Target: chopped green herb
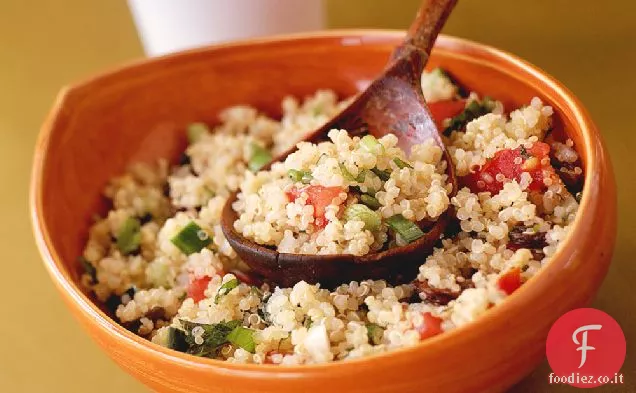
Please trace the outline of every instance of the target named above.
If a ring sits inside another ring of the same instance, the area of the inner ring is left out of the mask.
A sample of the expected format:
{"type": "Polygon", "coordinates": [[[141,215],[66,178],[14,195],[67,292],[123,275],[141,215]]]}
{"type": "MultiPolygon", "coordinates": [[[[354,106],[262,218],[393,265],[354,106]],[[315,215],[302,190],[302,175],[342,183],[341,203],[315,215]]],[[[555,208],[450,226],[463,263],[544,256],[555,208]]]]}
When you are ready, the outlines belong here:
{"type": "Polygon", "coordinates": [[[140,224],[139,220],[133,217],[128,217],[122,224],[116,237],[116,243],[118,248],[122,254],[127,255],[138,250],[141,239],[140,224]]]}
{"type": "Polygon", "coordinates": [[[190,165],[191,161],[190,157],[185,152],[181,154],[178,161],[178,165],[181,166],[190,165]]]}
{"type": "Polygon", "coordinates": [[[360,197],[360,201],[365,205],[374,210],[378,210],[381,206],[380,202],[374,197],[366,194],[362,194],[360,197]]]}
{"type": "Polygon", "coordinates": [[[143,225],[153,220],[153,215],[150,213],[145,213],[144,215],[140,216],[139,220],[141,225],[143,225]]]}
{"type": "Polygon", "coordinates": [[[380,215],[372,210],[368,206],[361,204],[352,204],[347,207],[344,212],[343,215],[346,221],[358,220],[364,222],[364,229],[372,231],[376,231],[380,227],[381,223],[381,219],[380,215]]]}
{"type": "Polygon", "coordinates": [[[365,192],[360,191],[361,194],[366,194],[373,197],[376,193],[375,189],[374,189],[370,187],[366,187],[367,189],[367,191],[365,192]]]}
{"type": "Polygon", "coordinates": [[[131,298],[129,299],[133,299],[137,291],[137,288],[134,286],[132,286],[128,288],[124,294],[126,294],[131,298]]]}
{"type": "Polygon", "coordinates": [[[525,146],[521,145],[520,148],[520,156],[525,159],[528,159],[532,157],[528,152],[525,146]]]}
{"type": "Polygon", "coordinates": [[[379,345],[382,341],[383,336],[384,332],[384,329],[378,325],[374,323],[368,323],[366,324],[367,334],[368,338],[371,343],[375,345],[379,345]]]}
{"type": "Polygon", "coordinates": [[[173,327],[168,327],[167,339],[166,344],[167,347],[181,352],[185,352],[188,348],[188,344],[186,340],[186,334],[182,331],[173,327]]]}
{"type": "Polygon", "coordinates": [[[255,343],[253,335],[254,334],[254,330],[240,326],[238,326],[228,334],[227,338],[229,342],[251,353],[255,353],[255,343]]]}
{"type": "Polygon", "coordinates": [[[579,203],[581,202],[582,196],[582,192],[579,192],[575,194],[575,200],[579,203]]]}
{"type": "Polygon", "coordinates": [[[271,322],[271,317],[270,313],[266,310],[267,303],[269,299],[270,299],[272,295],[271,293],[266,293],[263,297],[259,306],[258,305],[257,313],[262,320],[263,321],[268,324],[272,323],[271,322]]]}
{"type": "Polygon", "coordinates": [[[407,168],[413,169],[413,167],[408,163],[396,157],[396,158],[393,159],[394,162],[400,169],[407,168]]]}
{"type": "Polygon", "coordinates": [[[219,289],[215,298],[214,302],[217,304],[221,297],[225,296],[228,293],[233,289],[237,287],[239,284],[238,280],[235,278],[224,283],[219,289]]]}
{"type": "Polygon", "coordinates": [[[116,310],[121,303],[121,296],[115,295],[116,294],[112,294],[105,300],[104,304],[108,310],[114,314],[116,310]]]}
{"type": "Polygon", "coordinates": [[[383,181],[385,181],[389,180],[390,176],[390,172],[381,170],[377,168],[374,168],[370,170],[383,181]]]}
{"type": "Polygon", "coordinates": [[[382,154],[384,150],[384,146],[373,136],[369,134],[367,134],[361,138],[360,143],[366,150],[377,155],[382,154]]]}
{"type": "Polygon", "coordinates": [[[251,157],[248,163],[248,168],[253,172],[257,172],[271,161],[273,157],[271,153],[266,149],[255,143],[252,143],[251,147],[252,151],[251,157]]]}
{"type": "Polygon", "coordinates": [[[407,219],[399,213],[385,220],[389,227],[399,234],[405,242],[410,243],[424,236],[424,232],[413,222],[407,219]]]}
{"type": "Polygon", "coordinates": [[[313,177],[310,171],[309,171],[290,169],[287,173],[289,178],[293,181],[296,182],[301,182],[304,184],[309,184],[313,177]]]}
{"type": "Polygon", "coordinates": [[[339,167],[342,173],[344,178],[350,181],[354,181],[359,183],[363,183],[365,179],[365,172],[361,170],[357,177],[354,177],[351,173],[345,166],[343,163],[339,163],[339,167]]]}
{"type": "Polygon", "coordinates": [[[79,256],[78,260],[82,266],[85,273],[89,275],[91,279],[91,283],[97,283],[97,272],[95,266],[83,256],[79,256]]]}
{"type": "Polygon", "coordinates": [[[134,286],[127,289],[123,294],[119,295],[115,294],[111,294],[109,298],[104,303],[107,309],[113,313],[115,313],[117,309],[122,303],[122,297],[127,294],[130,299],[134,298],[136,291],[134,286]]]}
{"type": "Polygon", "coordinates": [[[481,102],[476,100],[471,101],[462,112],[451,119],[448,125],[443,132],[444,134],[448,135],[453,131],[458,131],[464,128],[471,121],[492,111],[497,103],[488,97],[485,97],[481,102]]]}
{"type": "Polygon", "coordinates": [[[198,122],[196,123],[192,123],[188,125],[187,130],[187,135],[189,143],[191,144],[195,143],[200,140],[203,135],[209,133],[209,129],[207,125],[203,123],[198,122]]]}
{"type": "Polygon", "coordinates": [[[308,329],[312,326],[313,322],[311,318],[312,317],[306,316],[303,322],[303,326],[308,329]]]}
{"type": "Polygon", "coordinates": [[[187,353],[192,354],[196,356],[213,357],[221,346],[228,342],[228,336],[235,328],[241,324],[241,321],[236,320],[214,324],[203,324],[180,319],[179,321],[186,334],[185,340],[189,346],[187,353]],[[198,326],[200,326],[203,330],[203,334],[200,336],[204,339],[202,344],[197,344],[191,330],[198,326]]]}
{"type": "Polygon", "coordinates": [[[188,255],[198,252],[212,243],[212,239],[209,237],[208,233],[193,221],[190,221],[187,225],[178,232],[170,241],[185,254],[188,255]]]}
{"type": "Polygon", "coordinates": [[[457,92],[460,97],[464,97],[468,96],[468,93],[465,88],[462,87],[455,78],[451,75],[445,70],[439,67],[438,67],[431,71],[432,74],[437,74],[439,77],[447,79],[449,82],[457,88],[457,92]]]}

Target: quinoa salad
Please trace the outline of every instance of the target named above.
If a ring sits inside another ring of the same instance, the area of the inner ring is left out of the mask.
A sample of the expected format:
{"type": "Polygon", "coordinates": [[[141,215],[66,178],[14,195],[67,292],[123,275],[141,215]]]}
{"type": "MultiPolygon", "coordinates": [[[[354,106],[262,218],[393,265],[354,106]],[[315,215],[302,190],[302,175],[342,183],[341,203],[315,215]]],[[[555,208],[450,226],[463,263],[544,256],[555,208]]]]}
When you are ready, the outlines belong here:
{"type": "Polygon", "coordinates": [[[397,146],[398,138],[391,133],[378,139],[370,135],[350,137],[345,130],[333,129],[328,134],[330,141],[317,144],[302,142],[298,144],[298,149],[281,162],[274,163],[271,170],[247,174],[241,185],[237,200],[232,207],[240,214],[234,225],[235,229],[245,237],[263,245],[275,246],[279,252],[301,254],[346,254],[361,255],[412,242],[423,236],[424,232],[414,223],[427,219],[434,220],[448,208],[450,202],[448,197],[452,184],[446,184],[446,162],[441,160],[443,152],[431,139],[424,143],[413,147],[409,157],[397,146]]]}
{"type": "Polygon", "coordinates": [[[157,344],[192,355],[240,363],[299,365],[351,359],[415,345],[429,338],[470,323],[510,295],[538,272],[556,251],[575,218],[583,182],[582,164],[571,139],[557,137],[552,122],[553,109],[535,98],[522,107],[506,112],[499,101],[467,91],[449,74],[440,68],[422,74],[422,90],[453,162],[445,162],[442,149],[430,141],[414,147],[409,153],[398,148],[395,134],[379,138],[351,135],[345,130],[330,130],[326,143],[298,143],[296,151],[267,170],[261,170],[272,158],[294,146],[306,133],[318,128],[347,105],[332,92],[324,89],[302,100],[289,96],[282,101],[282,118],[274,119],[249,106],[233,106],[220,113],[217,125],[198,123],[186,125],[189,144],[177,166],[161,160],[152,165],[137,163],[121,176],[111,180],[103,192],[111,205],[106,215],[94,218],[82,256],[81,284],[123,327],[157,344]],[[246,238],[282,252],[305,254],[347,254],[362,255],[409,243],[423,236],[418,221],[433,221],[448,210],[455,218],[411,282],[394,286],[383,280],[353,281],[331,289],[301,281],[289,288],[276,287],[255,277],[226,241],[220,226],[222,208],[231,193],[237,192],[235,229],[246,238]],[[445,166],[454,166],[460,188],[451,196],[445,166]]]}

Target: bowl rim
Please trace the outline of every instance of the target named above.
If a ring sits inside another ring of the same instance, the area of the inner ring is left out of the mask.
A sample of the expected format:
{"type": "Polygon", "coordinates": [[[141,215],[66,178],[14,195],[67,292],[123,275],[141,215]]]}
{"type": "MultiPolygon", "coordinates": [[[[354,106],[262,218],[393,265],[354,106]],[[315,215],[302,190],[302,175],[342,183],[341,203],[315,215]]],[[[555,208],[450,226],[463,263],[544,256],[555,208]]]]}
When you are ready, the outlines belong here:
{"type": "MultiPolygon", "coordinates": [[[[58,289],[69,295],[65,300],[70,303],[69,297],[79,310],[91,319],[94,325],[124,346],[134,347],[148,356],[159,356],[168,362],[195,369],[210,369],[225,370],[239,376],[248,376],[274,372],[280,377],[315,373],[338,366],[339,373],[345,373],[371,361],[379,364],[394,359],[407,357],[418,351],[426,351],[462,336],[466,338],[475,334],[476,326],[504,320],[509,311],[526,303],[532,298],[531,289],[539,282],[554,280],[567,262],[567,258],[559,258],[566,245],[572,243],[582,229],[580,224],[584,215],[578,213],[569,232],[550,261],[537,272],[535,276],[502,302],[468,324],[422,341],[413,346],[394,349],[379,354],[329,363],[286,366],[263,364],[240,364],[219,360],[196,357],[160,346],[127,330],[104,313],[81,289],[79,283],[73,280],[53,244],[43,216],[43,192],[44,164],[49,153],[49,140],[65,104],[76,90],[95,81],[159,60],[174,59],[214,51],[225,48],[248,48],[254,46],[297,41],[314,41],[340,39],[340,45],[358,45],[373,44],[379,40],[394,41],[404,37],[404,30],[372,29],[343,29],[305,33],[290,34],[232,42],[198,48],[149,59],[136,60],[76,83],[62,88],[42,126],[37,139],[30,181],[29,206],[33,233],[43,262],[58,289]]],[[[490,65],[496,60],[513,65],[516,72],[500,68],[499,71],[512,75],[522,71],[542,82],[560,98],[572,112],[576,125],[581,131],[583,145],[579,149],[584,150],[586,158],[584,190],[579,206],[579,211],[586,211],[589,206],[595,204],[589,191],[593,183],[599,183],[598,176],[593,176],[599,169],[602,153],[595,148],[600,142],[600,136],[595,125],[580,101],[562,84],[539,68],[508,52],[470,40],[441,34],[434,49],[456,58],[466,58],[466,54],[454,53],[456,48],[463,47],[481,55],[479,62],[490,65]]]]}

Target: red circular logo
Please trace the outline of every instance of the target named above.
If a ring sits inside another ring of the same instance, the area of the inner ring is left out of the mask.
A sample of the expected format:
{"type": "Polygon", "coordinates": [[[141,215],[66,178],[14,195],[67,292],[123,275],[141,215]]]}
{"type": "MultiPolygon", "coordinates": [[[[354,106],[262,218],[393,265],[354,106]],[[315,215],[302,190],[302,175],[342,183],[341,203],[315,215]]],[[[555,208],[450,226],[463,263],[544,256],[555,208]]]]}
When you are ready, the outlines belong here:
{"type": "Polygon", "coordinates": [[[591,308],[581,308],[569,312],[560,317],[554,324],[549,332],[546,344],[546,355],[553,372],[549,377],[551,383],[566,383],[572,386],[584,388],[590,388],[599,386],[609,383],[622,383],[622,376],[618,374],[626,356],[626,343],[623,331],[617,322],[609,315],[602,311],[591,308]]]}

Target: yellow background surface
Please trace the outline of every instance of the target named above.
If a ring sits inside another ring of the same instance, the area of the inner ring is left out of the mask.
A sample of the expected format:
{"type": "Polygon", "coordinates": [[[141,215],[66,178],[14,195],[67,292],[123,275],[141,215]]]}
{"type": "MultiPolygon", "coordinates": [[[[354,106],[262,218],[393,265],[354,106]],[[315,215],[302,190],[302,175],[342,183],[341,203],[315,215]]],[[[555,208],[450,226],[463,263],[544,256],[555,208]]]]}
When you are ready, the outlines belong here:
{"type": "MultiPolygon", "coordinates": [[[[118,368],[88,338],[67,312],[42,266],[32,238],[28,213],[27,189],[33,148],[38,129],[57,92],[62,85],[126,60],[142,56],[142,50],[124,0],[0,0],[0,7],[0,244],[2,262],[0,295],[0,392],[145,392],[146,388],[118,368]]],[[[627,337],[628,355],[623,371],[627,385],[603,387],[594,391],[619,392],[636,392],[636,262],[634,256],[636,210],[633,206],[636,199],[636,102],[633,98],[636,90],[636,1],[563,0],[462,0],[444,32],[490,44],[510,51],[545,69],[562,81],[581,98],[602,130],[615,167],[619,186],[619,234],[612,267],[594,306],[606,311],[619,321],[627,337]]],[[[328,0],[329,27],[382,27],[401,28],[408,25],[420,0],[328,0]]],[[[544,364],[512,391],[519,392],[570,391],[574,388],[547,386],[548,366],[544,364]]]]}

